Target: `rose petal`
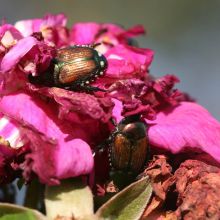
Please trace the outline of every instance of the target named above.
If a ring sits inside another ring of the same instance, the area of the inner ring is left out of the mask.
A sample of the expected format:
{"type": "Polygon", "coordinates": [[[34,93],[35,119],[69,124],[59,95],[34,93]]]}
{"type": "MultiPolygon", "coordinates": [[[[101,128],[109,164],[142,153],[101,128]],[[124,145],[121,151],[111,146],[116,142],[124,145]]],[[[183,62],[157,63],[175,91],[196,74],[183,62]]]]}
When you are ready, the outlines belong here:
{"type": "Polygon", "coordinates": [[[21,129],[16,125],[17,124],[2,114],[0,112],[0,137],[2,137],[7,141],[9,142],[10,146],[10,147],[14,148],[18,148],[22,146],[26,143],[26,141],[23,134],[21,129]]]}
{"type": "Polygon", "coordinates": [[[50,27],[61,26],[65,26],[67,21],[67,19],[65,15],[63,14],[51,15],[53,14],[49,14],[42,18],[32,19],[19,21],[15,23],[15,27],[26,37],[31,35],[32,33],[41,31],[41,28],[44,27],[50,27]]]}
{"type": "Polygon", "coordinates": [[[33,169],[38,175],[42,182],[50,184],[56,184],[58,178],[65,178],[77,176],[89,173],[93,167],[93,159],[90,147],[82,140],[78,140],[81,138],[86,139],[86,135],[85,131],[80,131],[80,129],[74,127],[74,124],[63,121],[57,119],[57,114],[54,105],[21,92],[17,94],[5,96],[2,99],[0,103],[0,111],[7,115],[8,117],[13,118],[26,130],[27,137],[31,141],[32,145],[31,147],[33,152],[30,156],[33,160],[33,169]]]}
{"type": "Polygon", "coordinates": [[[220,123],[212,117],[208,111],[199,105],[195,103],[189,102],[182,102],[179,106],[172,108],[168,108],[164,111],[157,114],[157,119],[154,121],[147,121],[149,125],[149,129],[148,134],[150,143],[155,146],[170,150],[173,153],[177,153],[181,151],[185,148],[198,148],[205,152],[209,154],[219,162],[220,162],[220,123]]]}
{"type": "Polygon", "coordinates": [[[6,48],[8,48],[14,45],[14,43],[15,45],[18,39],[19,41],[22,37],[21,33],[13,26],[9,24],[5,24],[1,26],[0,27],[0,40],[2,45],[6,48]]]}
{"type": "Polygon", "coordinates": [[[26,54],[36,45],[37,45],[37,40],[33,37],[28,37],[23,39],[22,39],[6,54],[3,58],[1,63],[0,70],[2,72],[6,72],[12,69],[20,60],[26,54]]]}
{"type": "Polygon", "coordinates": [[[108,68],[107,68],[105,76],[107,77],[120,79],[131,78],[144,75],[152,61],[153,57],[153,51],[149,49],[136,48],[134,47],[122,45],[117,45],[108,51],[105,55],[108,61],[108,68]]]}
{"type": "Polygon", "coordinates": [[[120,38],[128,38],[126,39],[130,38],[140,35],[144,34],[145,32],[145,30],[143,26],[141,25],[138,25],[134,26],[130,28],[129,29],[124,31],[120,34],[120,38]]]}
{"type": "Polygon", "coordinates": [[[113,105],[110,98],[98,98],[93,95],[82,93],[69,91],[57,88],[52,88],[48,90],[50,96],[54,98],[56,102],[60,104],[60,114],[65,113],[63,114],[70,112],[76,112],[83,115],[88,117],[88,116],[94,119],[103,121],[104,122],[108,122],[111,117],[111,116],[113,105]]]}
{"type": "Polygon", "coordinates": [[[95,37],[97,34],[100,28],[100,24],[93,22],[89,22],[87,23],[78,23],[73,26],[71,30],[70,38],[73,44],[91,44],[95,42],[95,37]]]}
{"type": "Polygon", "coordinates": [[[114,118],[115,118],[117,123],[119,123],[122,119],[123,118],[121,114],[122,114],[122,111],[123,107],[122,102],[116,99],[112,98],[113,103],[114,101],[115,106],[114,106],[112,114],[114,118]]]}

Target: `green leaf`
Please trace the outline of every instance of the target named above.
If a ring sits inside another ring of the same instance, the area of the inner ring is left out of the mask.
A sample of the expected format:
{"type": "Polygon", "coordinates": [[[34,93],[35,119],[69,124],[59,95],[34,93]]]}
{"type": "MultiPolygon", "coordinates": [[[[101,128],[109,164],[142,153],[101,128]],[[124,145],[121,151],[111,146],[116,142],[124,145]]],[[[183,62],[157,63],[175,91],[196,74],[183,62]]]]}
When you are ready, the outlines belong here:
{"type": "Polygon", "coordinates": [[[16,220],[20,219],[25,220],[36,220],[36,219],[33,214],[33,213],[29,211],[25,211],[21,213],[10,214],[6,214],[1,217],[0,216],[0,220],[16,220]]]}
{"type": "Polygon", "coordinates": [[[15,205],[6,203],[0,203],[0,220],[37,220],[45,220],[47,219],[44,215],[39,212],[38,211],[27,208],[20,206],[15,205]]]}
{"type": "Polygon", "coordinates": [[[135,220],[140,218],[151,197],[152,193],[152,187],[151,185],[148,177],[146,177],[133,183],[120,192],[116,195],[114,196],[107,202],[102,206],[100,207],[96,213],[98,217],[110,220],[125,220],[123,219],[130,220],[135,220]]]}
{"type": "Polygon", "coordinates": [[[60,216],[70,217],[74,216],[77,220],[77,218],[82,218],[86,219],[86,217],[94,215],[93,212],[93,196],[91,191],[89,187],[82,183],[83,182],[79,179],[69,179],[61,182],[61,184],[57,186],[47,186],[46,191],[45,201],[46,209],[47,216],[53,219],[54,218],[59,215],[60,216]]]}

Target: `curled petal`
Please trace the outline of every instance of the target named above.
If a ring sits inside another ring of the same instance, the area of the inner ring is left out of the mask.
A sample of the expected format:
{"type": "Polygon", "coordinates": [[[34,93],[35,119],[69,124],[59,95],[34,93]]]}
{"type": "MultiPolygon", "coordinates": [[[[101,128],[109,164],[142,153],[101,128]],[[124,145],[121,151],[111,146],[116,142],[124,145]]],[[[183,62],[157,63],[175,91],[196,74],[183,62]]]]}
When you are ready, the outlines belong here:
{"type": "Polygon", "coordinates": [[[24,154],[28,152],[28,146],[24,146],[21,148],[15,149],[10,147],[9,142],[2,137],[0,135],[0,184],[8,183],[14,180],[15,178],[20,176],[19,168],[20,164],[22,164],[24,160],[24,154]]]}
{"type": "Polygon", "coordinates": [[[149,49],[136,48],[134,47],[122,45],[118,45],[108,51],[105,55],[108,61],[108,67],[106,73],[106,77],[120,79],[127,79],[145,75],[148,68],[152,61],[153,57],[153,51],[149,49]]]}
{"type": "Polygon", "coordinates": [[[31,73],[32,75],[36,75],[36,73],[41,73],[45,71],[48,67],[54,54],[54,49],[48,46],[44,43],[39,41],[33,37],[27,37],[22,39],[14,46],[10,49],[2,59],[2,61],[0,64],[0,86],[1,94],[7,94],[20,89],[24,87],[27,81],[27,74],[31,73]]]}
{"type": "Polygon", "coordinates": [[[50,45],[55,45],[58,47],[64,46],[68,45],[69,35],[68,29],[66,27],[67,19],[65,15],[63,14],[51,15],[53,14],[49,14],[44,17],[44,18],[40,19],[40,18],[21,21],[20,21],[15,24],[16,28],[22,32],[25,37],[36,34],[36,32],[40,32],[42,35],[45,41],[50,45]]]}
{"type": "Polygon", "coordinates": [[[19,21],[15,23],[15,27],[26,37],[31,35],[32,33],[41,31],[42,28],[46,27],[65,26],[67,21],[67,19],[64,14],[59,14],[55,15],[49,14],[42,18],[32,19],[19,21]]]}
{"type": "Polygon", "coordinates": [[[10,70],[14,67],[16,66],[16,65],[20,60],[23,57],[36,45],[37,45],[37,40],[33,37],[22,38],[7,54],[3,57],[0,68],[1,73],[2,72],[6,72],[10,70]]]}
{"type": "Polygon", "coordinates": [[[113,109],[113,113],[112,114],[115,119],[116,119],[117,123],[119,123],[122,119],[123,118],[122,115],[122,111],[123,107],[122,102],[118,100],[113,98],[112,100],[114,103],[115,104],[113,109]]]}
{"type": "Polygon", "coordinates": [[[85,131],[80,131],[79,127],[75,128],[73,123],[68,123],[68,121],[64,121],[58,120],[56,110],[53,105],[42,100],[32,97],[27,94],[20,92],[20,93],[3,97],[0,103],[0,111],[9,117],[15,120],[25,129],[27,137],[30,140],[32,152],[29,156],[33,160],[32,167],[33,171],[36,172],[42,182],[50,184],[56,184],[59,178],[67,178],[89,173],[93,166],[93,157],[90,148],[81,138],[85,140],[87,135],[85,131]]]}
{"type": "Polygon", "coordinates": [[[128,38],[126,39],[130,38],[140,35],[145,34],[145,30],[143,26],[141,25],[137,25],[133,27],[132,27],[127,30],[123,31],[120,35],[120,38],[128,38]]]}
{"type": "Polygon", "coordinates": [[[45,95],[54,99],[59,105],[59,114],[60,118],[64,117],[65,118],[69,113],[73,113],[74,112],[82,116],[87,119],[91,118],[97,120],[99,120],[103,122],[108,122],[111,117],[114,104],[109,97],[105,97],[103,98],[92,95],[85,93],[76,92],[70,91],[67,90],[54,87],[50,88],[39,88],[41,89],[35,88],[31,84],[30,89],[36,90],[43,95],[45,95]]]}
{"type": "MultiPolygon", "coordinates": [[[[18,43],[16,42],[22,38],[22,37],[21,33],[13,26],[9,24],[5,24],[1,26],[0,27],[0,39],[1,45],[5,48],[9,48],[15,44],[18,43]]],[[[1,48],[0,51],[4,49],[2,48],[1,48]]]]}
{"type": "Polygon", "coordinates": [[[177,153],[184,150],[186,148],[198,148],[212,156],[216,161],[220,162],[220,123],[212,117],[208,111],[199,105],[195,103],[189,102],[182,102],[176,107],[170,107],[163,111],[158,113],[155,121],[148,121],[149,127],[148,136],[149,134],[149,140],[152,145],[169,150],[173,153],[177,153]]]}
{"type": "Polygon", "coordinates": [[[18,148],[23,146],[26,142],[24,135],[21,128],[12,120],[8,118],[2,114],[0,114],[0,137],[4,138],[8,143],[10,147],[14,148],[18,148]]]}

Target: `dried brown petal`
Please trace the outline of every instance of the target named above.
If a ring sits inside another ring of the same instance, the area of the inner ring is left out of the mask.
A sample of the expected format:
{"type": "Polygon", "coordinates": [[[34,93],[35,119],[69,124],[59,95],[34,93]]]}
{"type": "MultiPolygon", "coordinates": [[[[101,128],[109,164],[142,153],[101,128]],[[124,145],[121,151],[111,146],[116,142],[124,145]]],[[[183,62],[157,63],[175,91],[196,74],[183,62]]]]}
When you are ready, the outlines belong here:
{"type": "Polygon", "coordinates": [[[220,219],[220,169],[216,167],[208,165],[200,161],[188,160],[181,164],[180,168],[175,172],[175,175],[177,180],[176,184],[177,190],[179,194],[178,199],[179,208],[175,212],[179,219],[211,219],[216,220],[220,219]]]}
{"type": "Polygon", "coordinates": [[[153,197],[150,204],[147,206],[142,216],[142,219],[148,219],[149,215],[153,215],[152,214],[156,209],[157,208],[161,206],[166,198],[167,193],[173,184],[175,180],[173,174],[171,173],[172,169],[170,165],[167,163],[167,159],[166,156],[162,155],[155,155],[152,161],[149,165],[145,170],[143,174],[144,175],[148,175],[151,181],[151,182],[153,189],[155,195],[153,197]]]}
{"type": "Polygon", "coordinates": [[[220,170],[218,167],[212,166],[197,160],[186,160],[185,162],[180,165],[179,169],[177,169],[175,173],[176,181],[176,186],[177,190],[181,198],[181,194],[186,190],[187,185],[191,184],[193,181],[197,180],[206,175],[209,173],[219,173],[220,175],[220,170]]]}
{"type": "Polygon", "coordinates": [[[104,188],[106,188],[106,192],[110,193],[114,193],[119,192],[119,190],[116,185],[115,185],[113,181],[110,181],[107,185],[106,183],[106,187],[104,188]]]}
{"type": "Polygon", "coordinates": [[[163,155],[155,155],[152,161],[144,172],[144,174],[145,174],[149,176],[153,187],[154,192],[160,199],[165,200],[167,191],[168,191],[170,186],[174,183],[174,177],[172,173],[172,168],[167,162],[167,157],[163,155]]]}

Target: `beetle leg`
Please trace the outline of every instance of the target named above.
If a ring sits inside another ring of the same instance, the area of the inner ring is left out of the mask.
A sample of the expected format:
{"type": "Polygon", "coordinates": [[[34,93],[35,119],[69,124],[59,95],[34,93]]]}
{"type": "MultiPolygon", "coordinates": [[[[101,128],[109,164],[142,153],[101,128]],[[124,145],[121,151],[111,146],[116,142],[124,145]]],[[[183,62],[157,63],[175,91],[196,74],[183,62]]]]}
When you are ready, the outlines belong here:
{"type": "Polygon", "coordinates": [[[97,145],[93,151],[93,156],[97,155],[96,154],[96,153],[100,153],[103,152],[106,147],[110,146],[110,144],[111,144],[115,134],[115,132],[113,132],[108,138],[104,140],[101,144],[97,145]]]}
{"type": "Polygon", "coordinates": [[[93,149],[93,154],[92,154],[94,158],[97,153],[102,153],[107,146],[108,146],[108,142],[106,142],[106,139],[105,141],[95,147],[95,149],[93,149]]]}
{"type": "Polygon", "coordinates": [[[111,116],[110,121],[115,127],[117,127],[117,123],[115,119],[112,117],[111,116]]]}

